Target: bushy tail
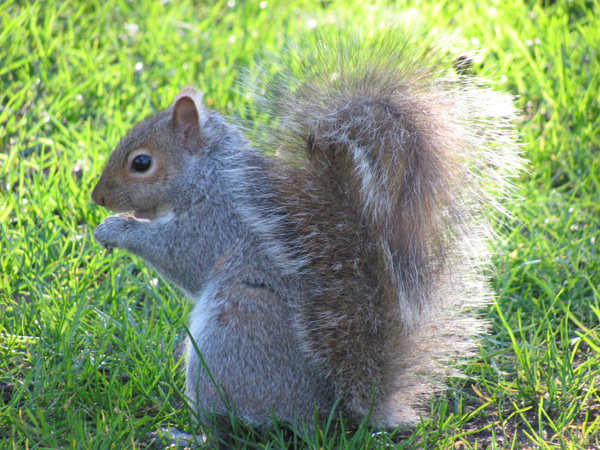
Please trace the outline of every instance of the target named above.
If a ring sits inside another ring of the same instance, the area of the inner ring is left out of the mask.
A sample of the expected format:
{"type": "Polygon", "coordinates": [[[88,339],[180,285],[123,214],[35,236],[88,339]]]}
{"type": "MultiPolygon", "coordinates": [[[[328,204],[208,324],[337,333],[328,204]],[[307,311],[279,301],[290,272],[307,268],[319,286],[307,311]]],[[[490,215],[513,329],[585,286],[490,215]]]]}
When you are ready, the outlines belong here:
{"type": "Polygon", "coordinates": [[[281,159],[278,181],[287,214],[294,226],[309,261],[304,276],[314,295],[299,300],[297,324],[307,354],[333,379],[346,414],[360,420],[372,409],[371,418],[386,427],[417,421],[417,405],[422,394],[441,388],[443,378],[454,372],[447,363],[468,354],[474,347],[473,337],[484,329],[475,312],[491,298],[481,271],[488,262],[487,240],[491,233],[489,213],[509,186],[508,180],[521,166],[511,121],[515,113],[511,97],[491,90],[485,80],[455,73],[451,65],[453,58],[445,46],[422,33],[390,28],[369,36],[349,33],[314,36],[312,40],[289,51],[257,84],[263,102],[259,107],[271,116],[265,145],[281,159]]]}

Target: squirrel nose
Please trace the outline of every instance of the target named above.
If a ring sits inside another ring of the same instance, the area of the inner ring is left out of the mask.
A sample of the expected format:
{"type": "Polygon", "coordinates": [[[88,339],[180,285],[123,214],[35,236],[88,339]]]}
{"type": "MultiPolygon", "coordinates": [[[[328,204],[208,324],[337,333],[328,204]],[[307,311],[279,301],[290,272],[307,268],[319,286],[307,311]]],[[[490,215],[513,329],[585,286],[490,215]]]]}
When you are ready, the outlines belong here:
{"type": "Polygon", "coordinates": [[[94,202],[100,206],[105,206],[105,201],[104,196],[98,194],[96,190],[97,189],[94,189],[91,194],[91,197],[94,202]]]}

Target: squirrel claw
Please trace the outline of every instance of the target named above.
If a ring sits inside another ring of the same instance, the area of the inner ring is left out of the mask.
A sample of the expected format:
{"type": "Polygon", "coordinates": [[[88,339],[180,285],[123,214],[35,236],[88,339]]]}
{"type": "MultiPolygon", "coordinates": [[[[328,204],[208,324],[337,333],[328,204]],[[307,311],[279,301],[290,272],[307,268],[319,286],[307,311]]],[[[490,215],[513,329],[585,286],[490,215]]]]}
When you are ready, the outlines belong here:
{"type": "Polygon", "coordinates": [[[104,247],[107,251],[111,251],[114,247],[119,247],[119,239],[127,227],[124,222],[136,221],[132,217],[125,214],[120,214],[107,217],[104,221],[97,226],[93,234],[94,239],[104,247]]]}

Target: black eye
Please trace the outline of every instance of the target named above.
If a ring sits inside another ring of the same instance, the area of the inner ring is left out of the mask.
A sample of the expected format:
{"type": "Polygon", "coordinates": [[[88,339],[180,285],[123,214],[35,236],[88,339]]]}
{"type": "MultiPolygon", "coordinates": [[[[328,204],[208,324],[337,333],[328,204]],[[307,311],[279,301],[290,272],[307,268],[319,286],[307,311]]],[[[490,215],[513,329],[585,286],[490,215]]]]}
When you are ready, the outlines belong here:
{"type": "Polygon", "coordinates": [[[152,161],[151,157],[146,155],[140,155],[136,157],[135,157],[131,165],[132,170],[139,172],[144,172],[148,170],[150,168],[152,161]]]}

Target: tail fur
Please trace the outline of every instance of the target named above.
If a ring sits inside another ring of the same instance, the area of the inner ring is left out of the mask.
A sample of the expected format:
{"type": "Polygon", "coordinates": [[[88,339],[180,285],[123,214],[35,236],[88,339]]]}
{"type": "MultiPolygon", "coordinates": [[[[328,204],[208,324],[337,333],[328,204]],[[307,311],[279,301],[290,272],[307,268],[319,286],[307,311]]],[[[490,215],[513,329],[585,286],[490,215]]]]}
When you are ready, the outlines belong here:
{"type": "Polygon", "coordinates": [[[259,108],[271,117],[263,146],[277,154],[275,183],[288,220],[292,223],[307,261],[303,274],[310,297],[298,299],[296,325],[308,356],[333,379],[346,415],[360,420],[368,414],[383,427],[410,424],[418,420],[420,397],[442,387],[444,377],[457,373],[448,363],[470,354],[477,343],[472,339],[486,329],[476,312],[492,298],[482,272],[488,264],[487,241],[491,234],[489,211],[510,187],[509,178],[521,167],[512,121],[515,113],[511,96],[491,90],[486,80],[454,73],[448,47],[421,34],[389,28],[369,37],[354,33],[337,37],[323,35],[286,53],[289,60],[276,63],[276,75],[267,75],[255,85],[263,101],[259,108]]]}

